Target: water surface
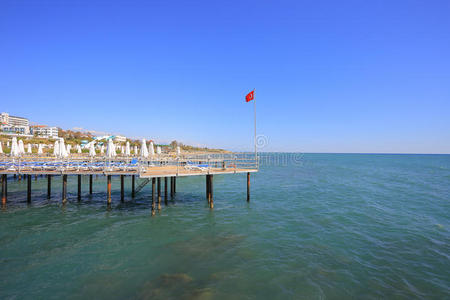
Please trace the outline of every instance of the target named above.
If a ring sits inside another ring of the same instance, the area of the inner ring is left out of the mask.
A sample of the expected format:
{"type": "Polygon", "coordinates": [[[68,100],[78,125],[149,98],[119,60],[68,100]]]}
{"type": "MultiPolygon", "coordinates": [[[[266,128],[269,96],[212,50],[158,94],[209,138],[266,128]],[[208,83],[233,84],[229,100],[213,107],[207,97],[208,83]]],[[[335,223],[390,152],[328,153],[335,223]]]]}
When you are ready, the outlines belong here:
{"type": "Polygon", "coordinates": [[[246,175],[214,175],[215,208],[212,212],[205,201],[205,177],[177,179],[177,194],[154,218],[150,216],[150,186],[145,187],[134,200],[129,197],[130,179],[126,180],[126,202],[120,203],[119,177],[113,177],[113,205],[108,209],[106,205],[106,182],[104,177],[94,177],[94,195],[88,196],[88,178],[83,178],[83,199],[77,202],[76,176],[69,177],[69,203],[61,205],[61,177],[54,177],[52,199],[46,200],[46,178],[39,178],[33,182],[32,204],[26,204],[26,181],[15,181],[9,177],[8,187],[9,197],[7,206],[0,213],[0,299],[81,299],[98,298],[121,299],[286,299],[349,298],[368,299],[391,298],[448,299],[450,295],[450,155],[279,154],[263,155],[261,171],[252,175],[251,204],[246,203],[246,175]]]}

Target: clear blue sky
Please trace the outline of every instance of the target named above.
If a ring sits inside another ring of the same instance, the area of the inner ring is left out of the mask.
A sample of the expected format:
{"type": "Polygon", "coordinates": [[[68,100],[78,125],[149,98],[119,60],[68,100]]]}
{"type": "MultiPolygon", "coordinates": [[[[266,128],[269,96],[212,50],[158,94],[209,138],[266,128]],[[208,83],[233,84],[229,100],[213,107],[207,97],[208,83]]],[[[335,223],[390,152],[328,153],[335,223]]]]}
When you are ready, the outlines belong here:
{"type": "Polygon", "coordinates": [[[387,152],[450,153],[450,1],[193,1],[3,1],[0,5],[0,111],[27,117],[36,123],[60,126],[65,129],[79,127],[165,141],[176,139],[184,142],[240,150],[251,150],[253,135],[253,105],[244,102],[245,94],[254,88],[257,101],[258,133],[267,136],[268,144],[263,151],[335,152],[387,152]]]}

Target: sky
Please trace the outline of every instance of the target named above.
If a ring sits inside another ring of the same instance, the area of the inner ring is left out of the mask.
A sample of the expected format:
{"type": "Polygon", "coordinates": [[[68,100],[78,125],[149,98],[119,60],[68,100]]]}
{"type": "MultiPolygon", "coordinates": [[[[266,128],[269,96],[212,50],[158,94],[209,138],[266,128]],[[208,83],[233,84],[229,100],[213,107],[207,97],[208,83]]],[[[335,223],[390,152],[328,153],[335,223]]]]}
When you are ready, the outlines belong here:
{"type": "Polygon", "coordinates": [[[255,89],[259,151],[393,153],[450,153],[450,1],[344,1],[167,1],[38,1],[2,0],[0,4],[0,111],[28,118],[34,123],[60,127],[64,129],[78,128],[151,139],[162,143],[176,140],[189,144],[223,148],[238,151],[252,150],[254,137],[254,104],[245,102],[245,94],[255,89]]]}

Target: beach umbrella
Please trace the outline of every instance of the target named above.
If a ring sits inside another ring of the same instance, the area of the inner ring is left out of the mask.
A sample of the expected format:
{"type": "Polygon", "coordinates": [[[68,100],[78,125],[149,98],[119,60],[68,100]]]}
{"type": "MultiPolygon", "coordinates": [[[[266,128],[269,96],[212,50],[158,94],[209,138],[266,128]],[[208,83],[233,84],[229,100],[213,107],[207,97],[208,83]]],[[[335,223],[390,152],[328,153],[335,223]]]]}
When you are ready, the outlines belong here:
{"type": "Polygon", "coordinates": [[[138,147],[136,146],[134,146],[134,154],[137,155],[138,153],[138,147]]]}
{"type": "Polygon", "coordinates": [[[80,145],[78,143],[76,146],[77,153],[80,154],[82,153],[82,150],[80,145]]]}
{"type": "Polygon", "coordinates": [[[59,147],[59,142],[57,139],[54,144],[53,155],[55,155],[57,158],[60,154],[59,153],[60,148],[59,147]]]}
{"type": "Polygon", "coordinates": [[[125,154],[125,148],[122,144],[121,149],[121,154],[125,154]]]}
{"type": "Polygon", "coordinates": [[[158,145],[156,151],[159,156],[161,153],[161,147],[159,146],[158,145]]]}
{"type": "Polygon", "coordinates": [[[32,149],[31,144],[27,144],[27,153],[31,154],[32,153],[32,149]]]}
{"type": "Polygon", "coordinates": [[[11,146],[10,145],[9,141],[7,141],[7,147],[11,146]]]}
{"type": "Polygon", "coordinates": [[[115,147],[111,139],[109,139],[108,142],[106,152],[106,156],[109,158],[116,156],[112,153],[115,152],[115,147]]]}
{"type": "Polygon", "coordinates": [[[146,140],[144,139],[142,139],[141,143],[141,147],[140,156],[143,157],[147,158],[149,154],[147,148],[146,144],[146,140]]]}
{"type": "Polygon", "coordinates": [[[23,151],[23,142],[22,140],[18,140],[17,143],[17,148],[19,151],[19,155],[20,155],[26,152],[25,151],[24,149],[23,151]]]}
{"type": "Polygon", "coordinates": [[[14,137],[12,138],[11,149],[11,153],[10,151],[11,156],[15,157],[19,156],[19,151],[16,137],[14,137]]]}
{"type": "Polygon", "coordinates": [[[2,144],[0,141],[0,154],[3,154],[2,144]]]}
{"type": "Polygon", "coordinates": [[[104,154],[104,145],[102,144],[100,148],[100,153],[103,154],[104,154]]]}
{"type": "Polygon", "coordinates": [[[18,142],[18,150],[20,156],[22,154],[25,153],[24,148],[23,142],[24,141],[20,140],[18,142]]]}
{"type": "Polygon", "coordinates": [[[89,154],[91,157],[92,157],[96,155],[95,147],[93,143],[91,145],[90,143],[89,154]]]}
{"type": "Polygon", "coordinates": [[[56,156],[61,157],[63,157],[63,153],[65,152],[65,145],[61,145],[61,137],[58,141],[58,155],[56,156]]]}
{"type": "Polygon", "coordinates": [[[113,144],[113,156],[115,157],[117,154],[117,147],[119,147],[115,144],[113,144]]]}
{"type": "Polygon", "coordinates": [[[71,153],[71,146],[69,143],[66,147],[66,151],[68,155],[69,154],[71,153]]]}
{"type": "Polygon", "coordinates": [[[127,141],[125,149],[125,155],[129,156],[130,154],[130,143],[127,141]]]}
{"type": "Polygon", "coordinates": [[[15,157],[19,156],[19,152],[18,145],[16,137],[14,137],[12,138],[11,149],[11,153],[10,151],[11,156],[15,157]]]}
{"type": "Polygon", "coordinates": [[[42,144],[39,144],[37,153],[39,154],[43,154],[42,144]]]}
{"type": "Polygon", "coordinates": [[[155,154],[153,141],[151,141],[149,145],[149,152],[150,156],[154,156],[155,154]]]}
{"type": "Polygon", "coordinates": [[[64,140],[63,138],[60,138],[59,145],[59,155],[61,158],[65,158],[68,157],[69,154],[68,153],[65,145],[64,140]]]}
{"type": "Polygon", "coordinates": [[[25,153],[23,141],[21,140],[19,140],[18,145],[19,155],[20,155],[25,153]]]}
{"type": "Polygon", "coordinates": [[[177,147],[177,155],[178,157],[181,153],[180,147],[178,145],[177,147]]]}

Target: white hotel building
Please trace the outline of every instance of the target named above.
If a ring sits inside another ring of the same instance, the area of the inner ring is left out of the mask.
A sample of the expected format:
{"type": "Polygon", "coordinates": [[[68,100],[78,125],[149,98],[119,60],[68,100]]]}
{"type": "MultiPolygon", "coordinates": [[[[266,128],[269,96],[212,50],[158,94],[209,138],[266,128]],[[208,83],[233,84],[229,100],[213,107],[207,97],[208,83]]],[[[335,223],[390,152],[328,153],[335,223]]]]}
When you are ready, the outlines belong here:
{"type": "Polygon", "coordinates": [[[35,125],[37,126],[32,126],[32,133],[40,137],[51,138],[57,138],[58,136],[58,128],[56,127],[52,127],[41,125],[35,125]]]}
{"type": "Polygon", "coordinates": [[[1,128],[4,133],[13,134],[21,134],[26,135],[30,134],[30,131],[29,120],[25,118],[15,116],[11,116],[7,113],[3,112],[0,115],[1,128]]]}

